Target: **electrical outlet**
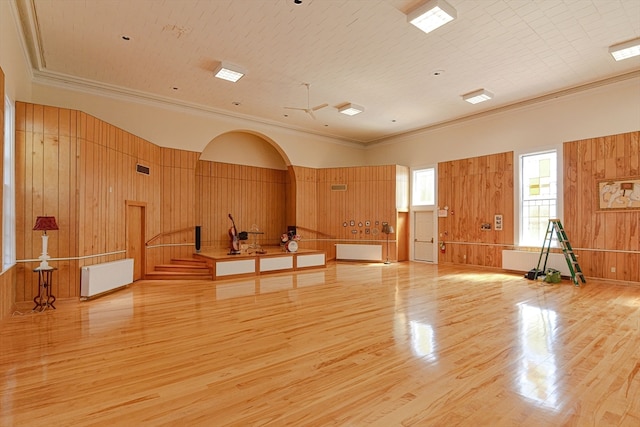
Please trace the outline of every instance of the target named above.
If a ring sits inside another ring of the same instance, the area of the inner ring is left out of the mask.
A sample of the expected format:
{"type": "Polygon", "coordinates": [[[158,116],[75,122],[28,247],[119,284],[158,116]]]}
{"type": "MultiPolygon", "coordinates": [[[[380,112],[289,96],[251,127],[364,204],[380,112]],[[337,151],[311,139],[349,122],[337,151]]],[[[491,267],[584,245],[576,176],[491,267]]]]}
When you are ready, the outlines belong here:
{"type": "Polygon", "coordinates": [[[617,272],[616,271],[616,267],[611,267],[610,271],[613,273],[617,272]]]}
{"type": "Polygon", "coordinates": [[[500,231],[502,230],[503,222],[503,217],[501,214],[497,214],[495,215],[494,216],[494,226],[495,230],[500,231]]]}

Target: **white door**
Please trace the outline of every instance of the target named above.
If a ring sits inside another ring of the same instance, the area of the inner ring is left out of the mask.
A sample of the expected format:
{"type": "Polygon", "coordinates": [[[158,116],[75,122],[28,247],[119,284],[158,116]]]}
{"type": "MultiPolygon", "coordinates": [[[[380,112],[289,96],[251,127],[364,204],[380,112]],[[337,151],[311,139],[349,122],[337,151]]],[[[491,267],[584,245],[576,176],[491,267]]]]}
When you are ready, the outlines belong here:
{"type": "Polygon", "coordinates": [[[417,261],[421,261],[434,262],[434,211],[416,211],[414,217],[414,259],[417,261]]]}

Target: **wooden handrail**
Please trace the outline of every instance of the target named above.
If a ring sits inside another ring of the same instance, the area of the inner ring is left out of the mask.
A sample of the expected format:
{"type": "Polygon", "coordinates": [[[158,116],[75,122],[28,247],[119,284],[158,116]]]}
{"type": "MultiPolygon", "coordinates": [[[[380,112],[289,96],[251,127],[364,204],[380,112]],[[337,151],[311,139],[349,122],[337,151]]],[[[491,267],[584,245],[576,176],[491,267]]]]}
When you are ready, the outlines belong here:
{"type": "Polygon", "coordinates": [[[158,238],[170,235],[180,233],[187,231],[191,231],[195,229],[195,226],[191,227],[189,227],[178,230],[171,231],[167,232],[163,232],[156,235],[150,239],[146,242],[145,241],[145,246],[147,246],[152,242],[158,238]]]}
{"type": "Polygon", "coordinates": [[[304,227],[300,226],[296,226],[296,229],[299,230],[304,230],[316,233],[318,237],[319,236],[323,236],[323,237],[335,239],[335,236],[330,235],[319,231],[304,227]]]}

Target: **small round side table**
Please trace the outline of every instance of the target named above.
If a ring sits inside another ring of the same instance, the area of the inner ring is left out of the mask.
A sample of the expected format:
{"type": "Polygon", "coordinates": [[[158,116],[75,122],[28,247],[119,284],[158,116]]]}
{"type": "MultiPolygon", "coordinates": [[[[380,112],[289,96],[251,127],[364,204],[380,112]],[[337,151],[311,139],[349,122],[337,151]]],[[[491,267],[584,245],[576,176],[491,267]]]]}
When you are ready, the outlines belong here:
{"type": "Polygon", "coordinates": [[[58,268],[52,267],[43,268],[38,267],[32,270],[33,272],[38,273],[38,295],[33,300],[35,305],[33,310],[39,309],[45,310],[50,307],[55,309],[54,303],[56,299],[54,295],[52,295],[53,273],[58,268]]]}

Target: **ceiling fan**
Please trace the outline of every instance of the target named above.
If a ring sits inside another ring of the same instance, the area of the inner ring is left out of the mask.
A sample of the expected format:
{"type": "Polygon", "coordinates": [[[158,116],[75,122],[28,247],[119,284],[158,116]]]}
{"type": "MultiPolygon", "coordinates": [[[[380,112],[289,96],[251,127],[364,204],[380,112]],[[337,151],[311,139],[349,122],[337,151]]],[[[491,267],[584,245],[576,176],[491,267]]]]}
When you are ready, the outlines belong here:
{"type": "Polygon", "coordinates": [[[284,106],[285,109],[298,110],[303,111],[308,114],[315,120],[316,118],[314,112],[315,111],[319,110],[328,106],[327,102],[316,106],[312,108],[310,106],[310,84],[308,83],[303,83],[304,87],[305,85],[307,89],[307,108],[285,107],[284,106]]]}

